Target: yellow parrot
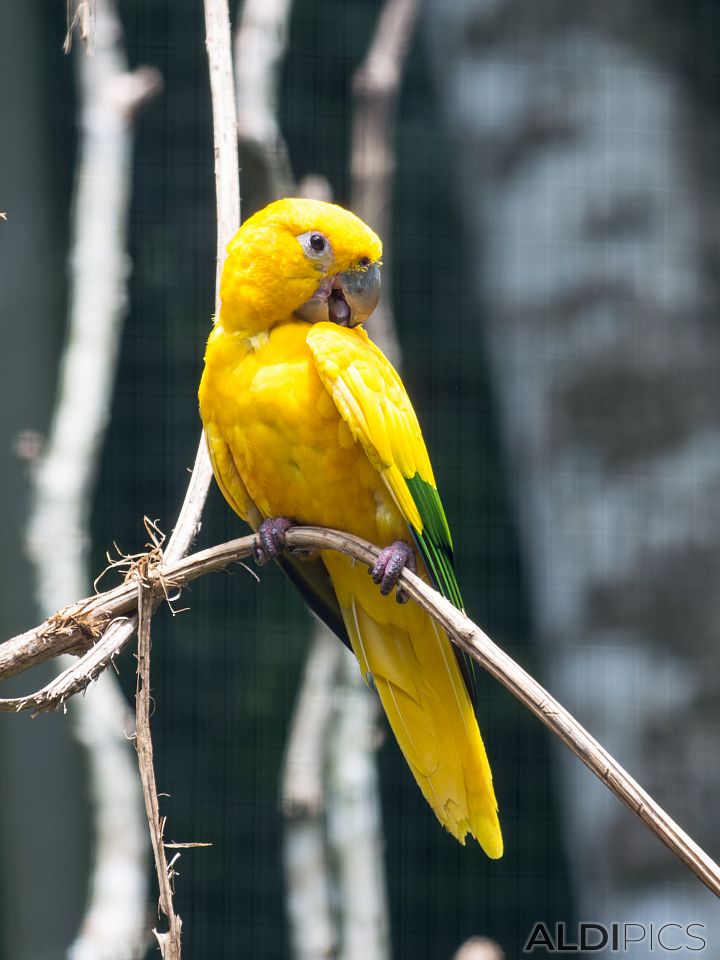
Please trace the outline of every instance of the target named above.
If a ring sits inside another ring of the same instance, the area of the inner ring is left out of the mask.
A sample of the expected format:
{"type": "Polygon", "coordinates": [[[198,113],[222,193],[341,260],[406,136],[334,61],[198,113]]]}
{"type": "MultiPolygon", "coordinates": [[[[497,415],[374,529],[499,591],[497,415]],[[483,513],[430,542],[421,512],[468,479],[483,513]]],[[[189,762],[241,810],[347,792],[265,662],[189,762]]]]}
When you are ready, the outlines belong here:
{"type": "Polygon", "coordinates": [[[469,831],[491,858],[500,858],[503,848],[491,773],[468,691],[469,678],[446,635],[423,610],[397,591],[395,602],[390,595],[404,566],[415,569],[459,609],[463,604],[453,570],[451,537],[417,418],[398,374],[362,328],[379,298],[381,243],[373,231],[352,213],[336,205],[304,199],[284,199],[269,205],[245,222],[229,245],[221,283],[221,308],[208,341],[199,393],[201,415],[215,477],[229,505],[259,533],[258,562],[276,558],[311,607],[354,652],[364,677],[374,685],[400,747],[421,790],[442,824],[463,844],[469,831]],[[304,560],[283,552],[284,534],[292,523],[326,526],[354,534],[384,548],[370,576],[347,557],[329,550],[304,560]]]}

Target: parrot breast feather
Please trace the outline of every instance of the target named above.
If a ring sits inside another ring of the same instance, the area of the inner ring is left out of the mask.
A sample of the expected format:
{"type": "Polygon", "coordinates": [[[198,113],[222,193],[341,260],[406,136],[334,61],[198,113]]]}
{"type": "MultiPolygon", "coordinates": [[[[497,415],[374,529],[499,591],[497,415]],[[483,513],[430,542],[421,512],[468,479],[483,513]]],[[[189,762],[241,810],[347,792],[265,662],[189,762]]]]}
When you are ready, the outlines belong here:
{"type": "Polygon", "coordinates": [[[430,575],[438,590],[458,608],[462,610],[462,600],[452,564],[452,540],[443,507],[435,485],[432,469],[416,415],[399,376],[384,355],[360,329],[349,330],[327,322],[313,324],[307,336],[307,342],[320,378],[354,437],[382,477],[396,504],[409,526],[430,575]]]}

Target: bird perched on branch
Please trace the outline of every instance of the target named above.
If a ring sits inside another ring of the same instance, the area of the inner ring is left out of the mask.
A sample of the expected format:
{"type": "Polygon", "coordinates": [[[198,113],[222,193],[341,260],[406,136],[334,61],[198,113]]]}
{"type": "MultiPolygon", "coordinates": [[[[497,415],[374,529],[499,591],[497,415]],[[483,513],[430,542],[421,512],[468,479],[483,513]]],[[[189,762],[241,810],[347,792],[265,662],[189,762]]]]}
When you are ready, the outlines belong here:
{"type": "Polygon", "coordinates": [[[463,604],[452,566],[452,541],[417,418],[398,374],[362,328],[379,300],[381,241],[365,223],[337,205],[302,199],[284,199],[269,205],[245,222],[229,245],[221,285],[221,308],[208,342],[199,394],[201,414],[215,477],[229,505],[259,533],[258,561],[277,560],[312,608],[352,650],[366,679],[374,684],[396,738],[418,784],[442,824],[462,843],[471,832],[491,858],[502,856],[502,842],[490,769],[468,691],[469,676],[448,637],[418,605],[405,603],[401,590],[390,596],[404,567],[416,570],[460,610],[463,604]],[[341,528],[383,548],[370,576],[345,556],[328,550],[304,559],[283,551],[284,534],[293,523],[341,528]]]}

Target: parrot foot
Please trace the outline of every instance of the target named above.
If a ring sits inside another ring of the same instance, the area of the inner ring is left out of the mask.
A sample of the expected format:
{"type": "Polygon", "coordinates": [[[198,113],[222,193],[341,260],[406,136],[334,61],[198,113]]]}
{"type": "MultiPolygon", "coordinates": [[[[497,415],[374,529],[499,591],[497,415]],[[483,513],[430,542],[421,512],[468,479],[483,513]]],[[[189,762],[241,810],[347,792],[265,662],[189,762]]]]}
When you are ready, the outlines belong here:
{"type": "MultiPolygon", "coordinates": [[[[388,595],[397,584],[400,576],[405,568],[417,573],[417,565],[413,548],[407,543],[403,541],[396,541],[389,546],[382,549],[375,563],[369,570],[374,582],[380,585],[380,591],[382,595],[388,595]]],[[[397,602],[401,604],[406,603],[409,597],[402,587],[398,587],[396,595],[397,602]]]]}
{"type": "Polygon", "coordinates": [[[283,517],[267,518],[260,526],[257,532],[258,541],[254,546],[253,551],[255,562],[261,566],[265,564],[271,559],[279,557],[282,553],[285,541],[285,535],[288,529],[293,526],[293,521],[283,517]]]}

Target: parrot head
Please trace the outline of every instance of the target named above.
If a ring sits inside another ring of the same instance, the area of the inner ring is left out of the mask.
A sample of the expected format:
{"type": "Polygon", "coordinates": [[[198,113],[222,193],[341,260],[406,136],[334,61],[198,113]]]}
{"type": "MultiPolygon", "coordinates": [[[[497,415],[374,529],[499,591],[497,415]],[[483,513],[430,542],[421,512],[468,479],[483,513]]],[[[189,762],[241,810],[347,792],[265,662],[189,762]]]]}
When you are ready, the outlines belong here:
{"type": "Polygon", "coordinates": [[[336,205],[321,201],[287,198],[272,203],[247,220],[230,243],[221,281],[221,310],[219,319],[223,327],[253,336],[293,317],[312,323],[327,321],[350,327],[363,323],[374,310],[379,298],[381,241],[367,225],[352,213],[336,205]]]}

